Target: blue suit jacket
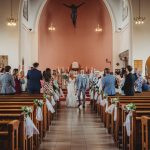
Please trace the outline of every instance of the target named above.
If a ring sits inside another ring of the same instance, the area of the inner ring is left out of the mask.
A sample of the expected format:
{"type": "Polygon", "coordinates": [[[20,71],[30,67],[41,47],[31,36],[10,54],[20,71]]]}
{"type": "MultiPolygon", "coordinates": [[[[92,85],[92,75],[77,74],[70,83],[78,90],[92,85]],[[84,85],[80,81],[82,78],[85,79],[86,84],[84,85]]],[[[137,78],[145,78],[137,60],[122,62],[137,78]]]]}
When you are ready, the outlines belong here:
{"type": "Polygon", "coordinates": [[[102,80],[102,84],[104,92],[105,93],[108,95],[115,95],[116,94],[115,89],[115,77],[112,75],[106,75],[102,80]]]}
{"type": "Polygon", "coordinates": [[[77,90],[86,90],[88,87],[88,77],[85,75],[82,76],[81,74],[77,76],[76,82],[77,90]]]}
{"type": "Polygon", "coordinates": [[[27,74],[28,84],[28,89],[30,93],[39,93],[40,91],[41,85],[40,80],[42,80],[42,76],[41,71],[40,71],[36,69],[31,69],[33,70],[29,70],[27,74]]]}

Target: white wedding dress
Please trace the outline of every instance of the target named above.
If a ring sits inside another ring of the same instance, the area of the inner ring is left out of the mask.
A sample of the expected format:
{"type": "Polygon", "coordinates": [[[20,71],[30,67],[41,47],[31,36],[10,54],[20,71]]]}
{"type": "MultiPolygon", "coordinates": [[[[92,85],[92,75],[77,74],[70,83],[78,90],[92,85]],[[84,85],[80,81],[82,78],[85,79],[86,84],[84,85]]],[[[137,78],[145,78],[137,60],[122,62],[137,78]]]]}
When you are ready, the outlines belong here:
{"type": "Polygon", "coordinates": [[[75,87],[75,79],[73,79],[69,78],[69,81],[67,87],[67,96],[66,101],[67,107],[77,107],[77,98],[76,94],[75,90],[76,92],[75,87]]]}

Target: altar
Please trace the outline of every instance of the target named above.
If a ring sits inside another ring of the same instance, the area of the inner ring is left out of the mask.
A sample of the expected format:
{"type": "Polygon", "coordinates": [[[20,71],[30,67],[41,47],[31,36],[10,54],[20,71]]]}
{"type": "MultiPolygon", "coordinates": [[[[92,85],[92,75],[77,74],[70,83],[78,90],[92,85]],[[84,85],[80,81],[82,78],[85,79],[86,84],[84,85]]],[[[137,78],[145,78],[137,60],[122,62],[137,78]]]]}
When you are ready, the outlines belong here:
{"type": "Polygon", "coordinates": [[[79,71],[81,68],[81,66],[78,62],[74,61],[70,66],[70,70],[77,71],[79,71]]]}

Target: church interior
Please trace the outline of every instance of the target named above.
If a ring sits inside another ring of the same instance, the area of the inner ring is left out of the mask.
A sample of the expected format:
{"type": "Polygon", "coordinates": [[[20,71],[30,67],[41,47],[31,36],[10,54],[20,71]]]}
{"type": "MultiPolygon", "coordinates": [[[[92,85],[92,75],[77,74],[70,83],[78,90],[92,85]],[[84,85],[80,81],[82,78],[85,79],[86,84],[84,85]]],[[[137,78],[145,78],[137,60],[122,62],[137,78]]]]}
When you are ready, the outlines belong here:
{"type": "Polygon", "coordinates": [[[150,148],[150,86],[150,38],[150,0],[0,0],[0,149],[5,150],[106,150],[149,150],[150,148]]]}

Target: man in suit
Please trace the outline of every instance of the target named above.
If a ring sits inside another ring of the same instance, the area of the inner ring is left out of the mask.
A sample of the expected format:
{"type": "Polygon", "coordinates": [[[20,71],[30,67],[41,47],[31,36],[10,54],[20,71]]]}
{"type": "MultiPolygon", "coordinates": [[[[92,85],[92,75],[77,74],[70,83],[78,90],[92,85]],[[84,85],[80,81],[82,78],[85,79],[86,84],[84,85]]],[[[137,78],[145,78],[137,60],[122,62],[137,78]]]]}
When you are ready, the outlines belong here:
{"type": "Polygon", "coordinates": [[[134,87],[135,79],[133,74],[132,73],[132,67],[128,65],[126,68],[127,76],[126,76],[124,85],[122,89],[124,92],[126,96],[134,96],[134,87]]]}
{"type": "Polygon", "coordinates": [[[111,74],[110,73],[110,69],[109,68],[105,68],[104,73],[105,71],[105,77],[102,78],[102,86],[104,93],[108,95],[109,96],[114,96],[116,94],[115,89],[115,81],[116,81],[114,76],[111,74]]]}
{"type": "Polygon", "coordinates": [[[85,108],[85,99],[86,89],[88,88],[88,84],[89,84],[87,75],[84,74],[84,70],[81,70],[80,74],[77,76],[76,83],[77,90],[79,103],[78,107],[80,107],[81,103],[81,93],[83,97],[83,108],[85,108]]]}
{"type": "Polygon", "coordinates": [[[28,89],[29,93],[33,94],[37,94],[40,93],[41,85],[40,80],[42,80],[42,75],[41,71],[40,71],[37,69],[39,65],[39,63],[34,63],[33,65],[33,69],[29,70],[27,74],[28,84],[28,89]]]}

